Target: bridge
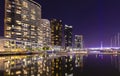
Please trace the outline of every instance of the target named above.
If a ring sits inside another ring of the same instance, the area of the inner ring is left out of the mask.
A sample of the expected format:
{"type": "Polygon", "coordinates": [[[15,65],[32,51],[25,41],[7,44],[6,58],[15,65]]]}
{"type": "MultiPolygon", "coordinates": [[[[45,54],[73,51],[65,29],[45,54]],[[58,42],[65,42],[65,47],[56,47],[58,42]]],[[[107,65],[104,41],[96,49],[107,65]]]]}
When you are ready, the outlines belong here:
{"type": "Polygon", "coordinates": [[[78,49],[74,49],[70,51],[62,50],[64,51],[58,51],[54,54],[58,55],[63,56],[69,55],[78,54],[78,55],[81,54],[120,54],[120,47],[105,47],[103,48],[92,48],[78,49]]]}

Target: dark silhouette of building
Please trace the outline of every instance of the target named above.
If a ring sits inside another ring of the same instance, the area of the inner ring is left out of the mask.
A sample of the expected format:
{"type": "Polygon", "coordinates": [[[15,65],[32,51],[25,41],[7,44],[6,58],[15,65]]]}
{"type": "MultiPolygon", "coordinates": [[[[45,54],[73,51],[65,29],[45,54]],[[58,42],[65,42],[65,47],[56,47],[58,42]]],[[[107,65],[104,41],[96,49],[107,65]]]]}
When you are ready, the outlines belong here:
{"type": "Polygon", "coordinates": [[[65,44],[65,48],[68,47],[72,47],[72,26],[65,25],[64,34],[65,44]]]}
{"type": "Polygon", "coordinates": [[[62,21],[61,20],[53,19],[51,21],[50,19],[51,31],[51,42],[52,46],[62,46],[62,21]]]}

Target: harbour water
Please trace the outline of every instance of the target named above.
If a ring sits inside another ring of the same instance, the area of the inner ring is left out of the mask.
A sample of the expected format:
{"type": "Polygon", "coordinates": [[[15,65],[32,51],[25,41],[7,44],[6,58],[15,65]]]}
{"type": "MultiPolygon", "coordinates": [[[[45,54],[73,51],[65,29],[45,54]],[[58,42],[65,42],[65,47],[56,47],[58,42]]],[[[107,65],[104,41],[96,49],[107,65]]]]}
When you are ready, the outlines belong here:
{"type": "Polygon", "coordinates": [[[46,54],[40,54],[38,55],[26,55],[8,56],[4,56],[0,57],[0,76],[120,76],[120,55],[111,55],[103,54],[105,55],[99,54],[84,54],[74,55],[62,56],[58,56],[46,54]]]}

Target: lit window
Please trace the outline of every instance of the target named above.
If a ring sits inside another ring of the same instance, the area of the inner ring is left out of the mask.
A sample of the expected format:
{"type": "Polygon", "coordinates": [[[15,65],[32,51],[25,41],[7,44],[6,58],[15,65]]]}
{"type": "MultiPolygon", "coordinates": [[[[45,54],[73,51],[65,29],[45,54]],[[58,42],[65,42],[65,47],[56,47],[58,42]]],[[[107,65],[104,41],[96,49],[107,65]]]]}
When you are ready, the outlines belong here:
{"type": "Polygon", "coordinates": [[[8,8],[11,9],[11,5],[9,4],[8,3],[8,8]]]}
{"type": "Polygon", "coordinates": [[[31,28],[31,30],[36,30],[33,28],[31,28]]]}
{"type": "Polygon", "coordinates": [[[20,33],[16,33],[16,35],[23,35],[20,33]]]}
{"type": "Polygon", "coordinates": [[[20,5],[20,1],[19,0],[15,0],[15,3],[18,5],[20,5]]]}
{"type": "Polygon", "coordinates": [[[7,30],[11,30],[11,27],[7,27],[6,31],[7,30]]]}
{"type": "Polygon", "coordinates": [[[33,28],[35,28],[35,26],[33,25],[30,26],[33,28]]]}
{"type": "Polygon", "coordinates": [[[35,20],[35,16],[31,14],[31,19],[35,20]]]}
{"type": "Polygon", "coordinates": [[[19,26],[15,28],[18,30],[21,30],[21,27],[19,26]]]}
{"type": "Polygon", "coordinates": [[[10,32],[6,32],[6,33],[5,37],[10,38],[11,37],[11,33],[10,32]]]}
{"type": "Polygon", "coordinates": [[[19,9],[23,9],[21,7],[17,7],[19,9]]]}
{"type": "Polygon", "coordinates": [[[33,9],[31,9],[31,13],[35,14],[35,10],[33,9]]]}
{"type": "Polygon", "coordinates": [[[16,14],[21,14],[21,11],[20,10],[16,10],[16,14]]]}
{"type": "Polygon", "coordinates": [[[9,35],[7,35],[4,37],[11,38],[11,36],[9,35]]]}
{"type": "Polygon", "coordinates": [[[24,5],[22,6],[28,8],[28,3],[24,1],[23,2],[22,4],[24,5]]]}
{"type": "Polygon", "coordinates": [[[15,7],[15,5],[10,6],[13,7],[15,7]]]}
{"type": "Polygon", "coordinates": [[[27,32],[23,32],[24,36],[25,35],[29,34],[27,32]]]}
{"type": "Polygon", "coordinates": [[[7,12],[11,12],[11,10],[6,10],[7,12]]]}
{"type": "Polygon", "coordinates": [[[16,40],[21,40],[21,38],[16,38],[16,40]]]}
{"type": "Polygon", "coordinates": [[[8,17],[7,20],[9,22],[11,22],[11,18],[8,17]]]}
{"type": "Polygon", "coordinates": [[[56,30],[58,30],[58,26],[56,26],[56,30]]]}
{"type": "Polygon", "coordinates": [[[15,34],[15,32],[10,33],[13,34],[15,34]]]}
{"type": "Polygon", "coordinates": [[[23,24],[23,25],[26,29],[29,25],[30,24],[23,24]]]}
{"type": "Polygon", "coordinates": [[[17,20],[16,19],[16,23],[20,25],[21,25],[21,21],[17,20]]]}
{"type": "Polygon", "coordinates": [[[31,36],[31,38],[36,38],[33,36],[31,36]]]}
{"type": "Polygon", "coordinates": [[[9,47],[9,41],[8,40],[4,42],[6,43],[4,45],[8,47],[9,47]]]}
{"type": "Polygon", "coordinates": [[[12,28],[14,28],[14,25],[12,25],[12,28]]]}
{"type": "Polygon", "coordinates": [[[28,21],[27,17],[28,16],[24,15],[22,16],[23,20],[28,21]]]}
{"type": "Polygon", "coordinates": [[[27,31],[29,29],[24,28],[21,30],[27,31]]]}

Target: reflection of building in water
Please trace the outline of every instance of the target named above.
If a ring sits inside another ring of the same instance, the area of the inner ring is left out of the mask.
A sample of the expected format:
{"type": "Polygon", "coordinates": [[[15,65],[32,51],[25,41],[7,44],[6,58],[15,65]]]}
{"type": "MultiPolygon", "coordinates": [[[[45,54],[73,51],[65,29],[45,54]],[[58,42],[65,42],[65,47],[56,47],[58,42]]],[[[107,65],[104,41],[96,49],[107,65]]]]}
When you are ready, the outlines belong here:
{"type": "Polygon", "coordinates": [[[77,57],[76,55],[75,62],[75,67],[79,67],[83,68],[83,55],[78,55],[77,57]]]}
{"type": "Polygon", "coordinates": [[[115,55],[111,56],[111,62],[114,67],[115,65],[115,69],[116,67],[119,71],[120,73],[120,55],[115,55]]]}
{"type": "Polygon", "coordinates": [[[82,62],[83,57],[82,55],[74,56],[70,55],[72,56],[67,56],[55,58],[50,58],[49,56],[47,57],[43,57],[43,55],[33,55],[31,56],[12,56],[4,57],[0,57],[0,62],[1,62],[0,66],[0,70],[3,70],[4,76],[66,76],[73,75],[74,73],[73,69],[74,70],[76,70],[76,68],[84,67],[83,66],[83,60],[82,62]]]}
{"type": "Polygon", "coordinates": [[[15,76],[51,76],[51,70],[50,72],[51,66],[50,68],[51,64],[51,61],[49,60],[45,60],[40,57],[42,56],[26,56],[28,57],[24,56],[14,56],[10,57],[5,58],[7,59],[2,59],[4,60],[3,64],[0,64],[5,66],[1,67],[3,66],[0,66],[1,71],[2,69],[6,72],[4,72],[4,76],[12,76],[10,75],[15,76]]]}
{"type": "Polygon", "coordinates": [[[62,61],[61,58],[55,58],[57,59],[52,59],[52,64],[51,68],[52,74],[51,76],[63,76],[61,70],[62,72],[62,63],[61,65],[62,61]]]}
{"type": "Polygon", "coordinates": [[[118,55],[118,67],[120,73],[120,55],[118,55]]]}
{"type": "Polygon", "coordinates": [[[62,73],[63,75],[61,76],[67,76],[73,73],[73,56],[66,56],[62,57],[62,73]]]}

